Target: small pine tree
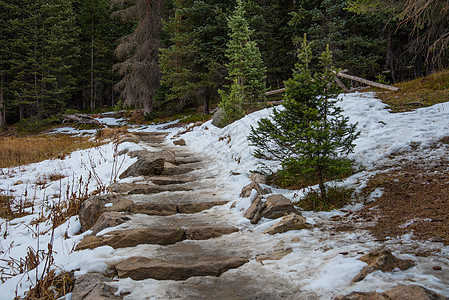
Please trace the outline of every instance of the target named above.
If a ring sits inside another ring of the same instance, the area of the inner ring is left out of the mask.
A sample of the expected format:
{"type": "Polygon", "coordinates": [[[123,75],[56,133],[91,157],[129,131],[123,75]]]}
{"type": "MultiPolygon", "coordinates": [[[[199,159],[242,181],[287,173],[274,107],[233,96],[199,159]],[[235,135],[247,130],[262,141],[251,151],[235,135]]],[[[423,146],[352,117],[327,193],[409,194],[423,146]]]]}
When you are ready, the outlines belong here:
{"type": "Polygon", "coordinates": [[[272,118],[261,119],[258,123],[258,128],[252,128],[248,139],[257,149],[254,154],[257,158],[280,161],[282,166],[281,175],[298,179],[299,178],[306,182],[318,182],[322,199],[326,199],[326,190],[325,181],[347,172],[351,164],[343,158],[353,150],[355,140],[359,134],[356,130],[356,125],[349,125],[347,117],[342,116],[342,109],[336,106],[335,93],[335,75],[332,64],[332,56],[329,48],[319,56],[321,71],[312,71],[309,67],[312,57],[311,46],[304,35],[301,52],[298,56],[302,63],[297,65],[293,73],[293,77],[285,82],[285,99],[284,110],[274,110],[272,118]]]}
{"type": "Polygon", "coordinates": [[[219,90],[222,101],[219,106],[224,110],[225,119],[229,123],[244,116],[244,105],[264,100],[266,88],[265,82],[266,78],[266,68],[264,67],[260,52],[255,41],[251,41],[251,36],[253,32],[249,27],[245,14],[244,4],[242,0],[237,0],[237,5],[234,12],[228,19],[228,24],[230,40],[227,45],[226,56],[229,60],[227,67],[229,71],[227,79],[232,82],[230,86],[225,87],[227,91],[219,90]]]}

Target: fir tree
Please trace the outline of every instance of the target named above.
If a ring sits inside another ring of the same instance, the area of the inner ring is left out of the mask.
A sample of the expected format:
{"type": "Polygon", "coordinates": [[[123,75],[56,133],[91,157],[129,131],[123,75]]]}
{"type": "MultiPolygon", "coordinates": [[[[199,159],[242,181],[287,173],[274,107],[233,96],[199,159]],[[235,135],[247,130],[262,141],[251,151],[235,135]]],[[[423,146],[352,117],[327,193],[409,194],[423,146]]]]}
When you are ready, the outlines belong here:
{"type": "Polygon", "coordinates": [[[230,62],[227,65],[229,73],[227,79],[231,81],[231,85],[224,88],[228,91],[220,90],[221,100],[220,107],[223,107],[225,119],[229,123],[244,116],[244,105],[253,104],[258,101],[264,101],[266,88],[265,81],[266,68],[264,67],[260,52],[255,41],[251,40],[252,31],[245,16],[245,12],[243,0],[237,0],[237,5],[233,13],[228,19],[229,35],[230,39],[227,45],[226,56],[230,62]]]}
{"type": "Polygon", "coordinates": [[[301,51],[298,57],[302,63],[297,65],[293,73],[293,78],[285,82],[285,110],[275,110],[271,119],[261,119],[258,123],[258,128],[252,128],[248,139],[257,149],[254,154],[257,158],[280,161],[282,168],[281,174],[285,177],[300,178],[309,183],[318,182],[321,195],[325,200],[326,197],[325,181],[347,171],[350,166],[348,161],[343,159],[351,152],[354,146],[354,141],[358,135],[355,125],[348,124],[348,118],[342,116],[342,110],[336,106],[335,93],[335,75],[329,48],[321,54],[320,59],[321,71],[312,72],[310,68],[312,57],[311,47],[304,37],[301,51]]]}

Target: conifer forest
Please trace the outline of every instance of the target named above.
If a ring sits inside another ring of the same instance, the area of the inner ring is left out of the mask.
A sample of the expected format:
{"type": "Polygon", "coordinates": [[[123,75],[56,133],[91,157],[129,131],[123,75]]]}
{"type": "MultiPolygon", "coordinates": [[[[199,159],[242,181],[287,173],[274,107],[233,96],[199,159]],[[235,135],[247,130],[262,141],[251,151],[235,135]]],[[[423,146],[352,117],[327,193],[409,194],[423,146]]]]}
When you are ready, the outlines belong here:
{"type": "MultiPolygon", "coordinates": [[[[305,34],[318,54],[330,48],[334,65],[339,69],[347,69],[349,74],[379,82],[392,83],[424,76],[449,65],[449,2],[443,0],[222,0],[0,0],[0,125],[41,120],[56,121],[63,114],[80,111],[90,112],[111,107],[130,107],[142,109],[149,119],[161,112],[174,113],[191,107],[208,114],[212,105],[220,104],[230,114],[242,114],[240,104],[244,102],[265,101],[265,91],[283,88],[286,80],[292,76],[301,42],[305,34]]],[[[310,61],[311,67],[318,62],[310,61]]]]}

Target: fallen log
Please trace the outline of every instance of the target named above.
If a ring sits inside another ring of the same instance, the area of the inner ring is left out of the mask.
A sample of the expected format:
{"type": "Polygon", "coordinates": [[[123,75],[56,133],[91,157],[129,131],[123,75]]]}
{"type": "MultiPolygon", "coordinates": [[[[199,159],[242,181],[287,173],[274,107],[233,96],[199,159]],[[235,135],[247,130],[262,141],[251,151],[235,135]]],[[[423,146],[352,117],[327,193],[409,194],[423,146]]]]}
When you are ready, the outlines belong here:
{"type": "Polygon", "coordinates": [[[366,84],[367,85],[380,88],[383,89],[391,90],[392,91],[396,91],[400,89],[397,87],[392,86],[375,82],[358,77],[346,74],[342,72],[340,72],[336,75],[339,77],[348,79],[366,84]]]}
{"type": "Polygon", "coordinates": [[[281,88],[281,89],[270,91],[269,91],[265,93],[266,95],[267,96],[276,94],[280,93],[285,92],[285,88],[281,88]]]}
{"type": "Polygon", "coordinates": [[[64,115],[63,119],[63,123],[67,123],[86,124],[92,124],[99,125],[100,123],[99,121],[88,115],[82,114],[75,114],[71,115],[64,115]]]}

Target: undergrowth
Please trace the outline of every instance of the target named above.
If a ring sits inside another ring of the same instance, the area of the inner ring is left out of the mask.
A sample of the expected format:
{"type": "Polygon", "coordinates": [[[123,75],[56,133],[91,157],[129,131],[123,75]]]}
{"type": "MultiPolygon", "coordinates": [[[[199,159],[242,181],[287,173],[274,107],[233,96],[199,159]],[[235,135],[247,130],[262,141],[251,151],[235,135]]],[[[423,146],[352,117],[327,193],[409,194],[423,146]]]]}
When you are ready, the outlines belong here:
{"type": "Polygon", "coordinates": [[[327,193],[326,197],[322,197],[319,191],[312,190],[305,196],[294,204],[306,211],[330,211],[335,209],[339,209],[345,206],[351,202],[351,198],[353,193],[354,193],[354,189],[350,188],[336,187],[331,187],[327,189],[327,193]]]}
{"type": "Polygon", "coordinates": [[[376,95],[385,103],[389,105],[392,112],[400,112],[409,111],[421,107],[426,107],[449,101],[449,70],[444,70],[428,76],[409,81],[397,83],[393,86],[399,87],[399,91],[380,92],[376,95]]]}

